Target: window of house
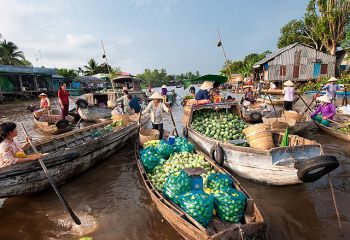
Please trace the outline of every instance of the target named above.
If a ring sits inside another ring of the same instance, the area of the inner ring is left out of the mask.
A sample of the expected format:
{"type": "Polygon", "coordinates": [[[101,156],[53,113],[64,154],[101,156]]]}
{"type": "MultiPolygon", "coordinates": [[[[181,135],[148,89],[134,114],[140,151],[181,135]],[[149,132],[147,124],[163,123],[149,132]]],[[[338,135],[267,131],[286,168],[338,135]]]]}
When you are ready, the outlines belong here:
{"type": "Polygon", "coordinates": [[[281,67],[280,65],[280,76],[286,76],[286,65],[282,65],[281,67]]]}
{"type": "Polygon", "coordinates": [[[327,74],[328,72],[328,64],[321,64],[321,70],[320,74],[327,74]]]}

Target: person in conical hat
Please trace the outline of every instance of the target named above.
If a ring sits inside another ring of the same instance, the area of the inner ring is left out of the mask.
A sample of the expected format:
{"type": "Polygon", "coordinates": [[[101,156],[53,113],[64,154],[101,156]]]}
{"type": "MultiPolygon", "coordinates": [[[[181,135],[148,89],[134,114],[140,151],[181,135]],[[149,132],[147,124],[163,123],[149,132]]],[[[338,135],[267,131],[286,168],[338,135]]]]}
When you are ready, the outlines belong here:
{"type": "Polygon", "coordinates": [[[289,80],[284,83],[284,88],[282,92],[284,95],[284,110],[288,111],[293,110],[293,104],[295,91],[294,84],[291,80],[289,80]]]}
{"type": "Polygon", "coordinates": [[[337,78],[333,77],[332,77],[327,81],[328,83],[322,89],[322,90],[326,90],[326,94],[331,101],[334,102],[336,101],[337,91],[342,91],[343,89],[336,83],[338,80],[337,78]]]}
{"type": "Polygon", "coordinates": [[[329,126],[330,122],[329,120],[332,120],[334,116],[336,113],[336,109],[334,105],[329,98],[325,95],[322,96],[315,99],[320,102],[322,102],[321,103],[314,112],[310,115],[312,119],[325,126],[329,126]]]}
{"type": "Polygon", "coordinates": [[[51,104],[49,99],[47,95],[48,94],[42,93],[39,95],[40,101],[40,108],[50,109],[51,104]]]}
{"type": "Polygon", "coordinates": [[[204,81],[200,87],[200,90],[196,93],[195,98],[195,100],[209,100],[210,98],[209,92],[213,87],[213,83],[209,81],[205,81],[205,83],[204,81]]]}
{"type": "Polygon", "coordinates": [[[148,98],[152,100],[148,105],[144,111],[142,111],[142,115],[147,114],[145,113],[150,113],[150,116],[152,124],[152,128],[155,129],[159,130],[160,134],[159,139],[163,139],[164,132],[163,127],[163,116],[164,112],[169,112],[170,110],[162,101],[163,97],[160,93],[156,92],[155,92],[148,98]]]}

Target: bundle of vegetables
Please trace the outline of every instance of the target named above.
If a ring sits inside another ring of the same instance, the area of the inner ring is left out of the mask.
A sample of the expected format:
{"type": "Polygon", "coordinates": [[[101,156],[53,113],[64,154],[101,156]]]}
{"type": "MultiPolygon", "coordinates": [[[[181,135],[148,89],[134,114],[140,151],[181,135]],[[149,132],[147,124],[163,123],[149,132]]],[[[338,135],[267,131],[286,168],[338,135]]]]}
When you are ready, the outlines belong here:
{"type": "Polygon", "coordinates": [[[113,128],[117,127],[118,126],[123,126],[124,125],[124,121],[122,120],[118,120],[110,124],[113,128]]]}
{"type": "Polygon", "coordinates": [[[191,178],[185,171],[181,170],[170,173],[165,182],[163,190],[163,195],[171,200],[175,203],[178,204],[178,198],[183,194],[191,190],[192,186],[192,182],[191,178]]]}
{"type": "Polygon", "coordinates": [[[165,159],[167,159],[174,153],[174,149],[167,141],[163,140],[161,140],[157,146],[157,150],[160,155],[165,159]]]}
{"type": "Polygon", "coordinates": [[[186,139],[188,138],[181,137],[177,137],[176,139],[175,137],[174,152],[188,152],[190,153],[194,151],[194,146],[186,139]]]}
{"type": "Polygon", "coordinates": [[[215,173],[215,170],[212,169],[210,163],[206,161],[203,155],[191,153],[183,152],[185,153],[176,153],[171,156],[165,163],[154,168],[152,172],[148,174],[148,176],[158,191],[163,191],[163,186],[166,179],[168,175],[172,172],[185,169],[185,168],[202,167],[208,172],[202,175],[204,182],[207,177],[207,175],[211,173],[215,173]]]}
{"type": "Polygon", "coordinates": [[[225,187],[227,188],[222,188],[214,190],[211,191],[211,193],[214,197],[214,204],[218,217],[222,220],[236,223],[240,221],[240,220],[244,214],[246,203],[247,198],[246,197],[243,193],[233,188],[231,188],[225,187]]]}
{"type": "Polygon", "coordinates": [[[157,147],[160,141],[161,140],[149,140],[151,141],[146,141],[148,142],[144,143],[144,148],[151,147],[152,146],[153,147],[157,147]]]}
{"type": "Polygon", "coordinates": [[[147,172],[153,171],[155,167],[164,163],[164,158],[163,160],[160,154],[158,153],[156,148],[154,147],[148,147],[148,148],[141,150],[140,154],[141,156],[141,160],[144,167],[147,172]]]}
{"type": "Polygon", "coordinates": [[[213,173],[208,176],[207,183],[207,187],[211,189],[217,189],[227,187],[232,187],[233,182],[231,177],[229,175],[221,173],[213,173]]]}
{"type": "Polygon", "coordinates": [[[339,131],[344,132],[342,133],[350,134],[350,123],[345,123],[343,127],[339,128],[339,131]]]}
{"type": "Polygon", "coordinates": [[[224,112],[226,111],[218,111],[218,112],[211,110],[203,109],[205,110],[195,111],[193,116],[193,120],[191,125],[193,129],[203,134],[208,137],[218,140],[226,142],[230,140],[245,139],[245,135],[242,132],[247,126],[243,120],[238,118],[235,114],[229,113],[224,112]]]}
{"type": "Polygon", "coordinates": [[[180,196],[179,200],[179,204],[182,209],[188,214],[205,227],[209,224],[212,218],[213,214],[213,200],[214,200],[213,196],[209,195],[202,191],[190,191],[180,196]]]}

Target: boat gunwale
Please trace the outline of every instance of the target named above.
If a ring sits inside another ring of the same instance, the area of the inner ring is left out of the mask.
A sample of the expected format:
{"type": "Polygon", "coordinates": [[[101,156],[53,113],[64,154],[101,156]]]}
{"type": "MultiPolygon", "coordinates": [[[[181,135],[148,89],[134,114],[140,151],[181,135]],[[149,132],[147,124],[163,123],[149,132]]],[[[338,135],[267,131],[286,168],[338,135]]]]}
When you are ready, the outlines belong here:
{"type": "MultiPolygon", "coordinates": [[[[349,141],[350,143],[350,134],[343,133],[336,129],[329,127],[327,127],[321,124],[314,120],[313,121],[318,128],[331,135],[336,137],[337,138],[345,141],[349,141]]],[[[337,125],[339,125],[338,123],[337,125]]]]}

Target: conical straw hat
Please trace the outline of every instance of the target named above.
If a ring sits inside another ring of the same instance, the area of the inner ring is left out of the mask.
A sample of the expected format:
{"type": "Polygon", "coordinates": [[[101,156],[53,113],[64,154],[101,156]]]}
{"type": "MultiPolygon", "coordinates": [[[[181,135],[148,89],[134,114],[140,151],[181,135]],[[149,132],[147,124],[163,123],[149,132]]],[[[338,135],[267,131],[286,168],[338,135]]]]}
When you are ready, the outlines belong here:
{"type": "Polygon", "coordinates": [[[213,88],[213,83],[209,81],[205,81],[205,83],[204,81],[200,88],[202,90],[211,90],[209,89],[213,88]]]}
{"type": "Polygon", "coordinates": [[[338,79],[334,77],[332,77],[327,81],[330,82],[334,82],[338,81],[338,79]]]}
{"type": "Polygon", "coordinates": [[[327,95],[322,95],[324,96],[321,96],[315,99],[318,101],[322,102],[331,103],[331,102],[327,95]]]}
{"type": "Polygon", "coordinates": [[[289,86],[290,87],[294,86],[294,83],[290,80],[289,80],[285,82],[284,85],[285,86],[289,86]]]}
{"type": "Polygon", "coordinates": [[[155,92],[148,98],[151,99],[161,99],[159,100],[163,99],[162,95],[160,93],[156,92],[155,92]]]}

